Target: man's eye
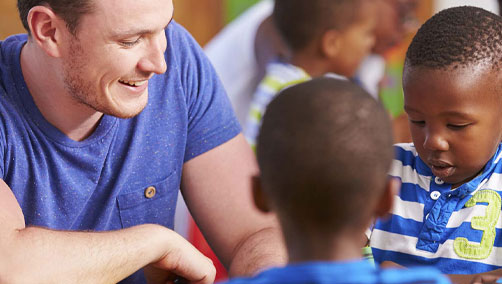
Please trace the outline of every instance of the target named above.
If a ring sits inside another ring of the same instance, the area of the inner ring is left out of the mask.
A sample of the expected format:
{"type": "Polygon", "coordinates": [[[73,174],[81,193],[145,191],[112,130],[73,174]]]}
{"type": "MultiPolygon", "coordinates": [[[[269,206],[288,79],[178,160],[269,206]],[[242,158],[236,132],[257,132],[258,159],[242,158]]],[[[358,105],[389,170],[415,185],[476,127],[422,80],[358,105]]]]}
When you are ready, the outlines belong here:
{"type": "Polygon", "coordinates": [[[133,41],[121,41],[120,44],[126,47],[132,47],[139,43],[141,39],[142,38],[139,38],[133,41]]]}

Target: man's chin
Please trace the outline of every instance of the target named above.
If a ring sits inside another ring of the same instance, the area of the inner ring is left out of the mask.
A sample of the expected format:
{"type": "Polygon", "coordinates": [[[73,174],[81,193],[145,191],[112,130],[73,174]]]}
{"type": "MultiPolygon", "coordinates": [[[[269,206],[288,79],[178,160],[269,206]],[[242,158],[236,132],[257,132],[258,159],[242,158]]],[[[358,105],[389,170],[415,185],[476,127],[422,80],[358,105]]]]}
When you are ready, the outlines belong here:
{"type": "Polygon", "coordinates": [[[125,119],[129,119],[134,117],[138,115],[143,111],[144,107],[142,108],[137,110],[131,111],[125,112],[127,111],[118,111],[110,113],[108,113],[104,112],[109,115],[114,116],[118,118],[125,119]]]}
{"type": "Polygon", "coordinates": [[[136,100],[133,102],[118,104],[103,111],[102,112],[102,113],[113,116],[118,117],[116,118],[127,119],[132,118],[140,114],[145,108],[148,102],[148,95],[146,95],[144,101],[142,100],[136,100]]]}
{"type": "Polygon", "coordinates": [[[110,109],[101,110],[101,112],[107,115],[108,115],[123,119],[127,119],[132,118],[138,115],[143,111],[146,106],[146,104],[145,104],[140,107],[136,106],[138,105],[129,108],[125,107],[110,109]]]}

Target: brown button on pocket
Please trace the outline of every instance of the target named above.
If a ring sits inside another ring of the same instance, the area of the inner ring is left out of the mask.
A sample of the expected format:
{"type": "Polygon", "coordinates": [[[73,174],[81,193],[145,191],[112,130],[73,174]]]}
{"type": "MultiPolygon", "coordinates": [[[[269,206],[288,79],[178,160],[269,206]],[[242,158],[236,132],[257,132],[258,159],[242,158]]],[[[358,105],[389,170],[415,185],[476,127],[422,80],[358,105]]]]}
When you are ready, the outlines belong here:
{"type": "Polygon", "coordinates": [[[150,186],[146,188],[144,193],[146,198],[150,198],[149,199],[154,197],[156,193],[156,188],[152,186],[150,186]]]}

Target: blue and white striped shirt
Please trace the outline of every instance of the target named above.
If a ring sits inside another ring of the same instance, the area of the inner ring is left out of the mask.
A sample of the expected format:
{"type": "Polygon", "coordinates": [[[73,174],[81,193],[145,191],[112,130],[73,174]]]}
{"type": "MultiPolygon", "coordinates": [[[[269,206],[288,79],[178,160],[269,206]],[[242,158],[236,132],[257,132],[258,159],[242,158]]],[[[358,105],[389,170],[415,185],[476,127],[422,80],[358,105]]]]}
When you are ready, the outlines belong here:
{"type": "Polygon", "coordinates": [[[244,134],[250,145],[254,148],[256,144],[257,137],[261,126],[262,118],[268,105],[282,89],[306,81],[310,79],[310,77],[303,69],[288,63],[275,61],[268,64],[266,70],[266,75],[257,88],[256,92],[254,93],[250,108],[250,112],[246,124],[244,134]]]}
{"type": "Polygon", "coordinates": [[[501,144],[494,155],[486,165],[482,173],[469,182],[453,190],[451,186],[433,175],[430,169],[419,157],[413,144],[399,144],[395,146],[396,158],[393,162],[390,175],[401,179],[402,183],[400,194],[395,197],[392,213],[388,218],[377,221],[371,236],[371,244],[375,260],[378,263],[389,260],[405,266],[432,265],[448,274],[472,274],[502,268],[502,236],[501,203],[502,179],[501,144]]]}

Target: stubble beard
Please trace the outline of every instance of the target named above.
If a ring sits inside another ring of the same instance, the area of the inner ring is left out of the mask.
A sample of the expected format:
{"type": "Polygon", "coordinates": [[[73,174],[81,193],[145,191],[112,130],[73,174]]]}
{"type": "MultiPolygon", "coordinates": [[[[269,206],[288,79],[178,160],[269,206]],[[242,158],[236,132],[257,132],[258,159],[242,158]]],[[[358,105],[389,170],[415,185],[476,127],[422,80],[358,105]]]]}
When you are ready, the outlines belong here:
{"type": "Polygon", "coordinates": [[[63,79],[65,88],[76,104],[84,105],[98,112],[120,118],[126,119],[131,118],[139,114],[143,110],[146,105],[131,113],[118,110],[99,101],[99,93],[97,89],[94,90],[95,82],[90,82],[82,75],[86,73],[85,66],[86,62],[83,49],[77,38],[71,40],[69,57],[67,61],[63,63],[63,79]]]}

